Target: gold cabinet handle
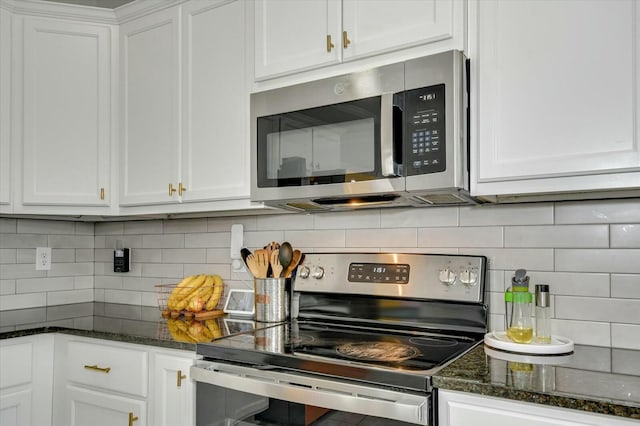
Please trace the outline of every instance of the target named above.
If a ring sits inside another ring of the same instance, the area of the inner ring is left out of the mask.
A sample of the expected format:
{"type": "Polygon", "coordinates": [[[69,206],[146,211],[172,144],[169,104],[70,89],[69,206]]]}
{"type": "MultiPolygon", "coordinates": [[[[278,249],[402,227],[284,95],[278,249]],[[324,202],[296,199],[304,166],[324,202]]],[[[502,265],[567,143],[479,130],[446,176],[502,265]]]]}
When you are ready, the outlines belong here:
{"type": "Polygon", "coordinates": [[[327,35],[326,38],[326,46],[327,52],[331,52],[331,50],[336,46],[332,43],[332,39],[331,35],[327,35]]]}
{"type": "Polygon", "coordinates": [[[168,193],[169,191],[169,196],[172,197],[175,192],[176,192],[176,190],[173,186],[172,183],[169,183],[169,188],[168,193]]]}
{"type": "Polygon", "coordinates": [[[97,365],[84,365],[85,370],[86,369],[103,372],[105,373],[109,373],[111,369],[110,367],[100,367],[97,365]]]}
{"type": "Polygon", "coordinates": [[[133,423],[139,420],[140,419],[131,412],[129,412],[129,421],[128,425],[131,426],[133,426],[133,423]]]}
{"type": "Polygon", "coordinates": [[[182,374],[182,372],[183,371],[179,370],[177,372],[177,387],[180,388],[182,383],[182,380],[187,378],[187,376],[182,374]]]}
{"type": "Polygon", "coordinates": [[[100,200],[104,200],[105,198],[105,190],[104,188],[100,188],[100,200]]]}
{"type": "Polygon", "coordinates": [[[187,188],[183,186],[182,182],[179,183],[178,191],[178,195],[181,196],[183,195],[183,192],[187,191],[187,188]]]}
{"type": "Polygon", "coordinates": [[[343,31],[343,38],[342,36],[343,42],[343,48],[346,49],[351,42],[348,38],[348,34],[347,31],[343,31]]]}

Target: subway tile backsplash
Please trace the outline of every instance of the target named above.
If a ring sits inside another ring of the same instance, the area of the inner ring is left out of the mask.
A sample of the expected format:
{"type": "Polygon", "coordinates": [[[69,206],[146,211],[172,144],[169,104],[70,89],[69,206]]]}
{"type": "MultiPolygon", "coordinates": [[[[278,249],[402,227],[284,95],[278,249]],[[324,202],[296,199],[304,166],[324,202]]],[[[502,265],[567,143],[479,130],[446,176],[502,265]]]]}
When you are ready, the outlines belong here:
{"type": "Polygon", "coordinates": [[[553,333],[572,338],[576,343],[599,346],[640,349],[640,199],[621,200],[430,208],[388,209],[310,215],[302,214],[284,214],[214,218],[87,223],[64,221],[0,218],[0,310],[44,307],[96,300],[142,306],[156,306],[156,285],[174,283],[183,276],[198,273],[218,273],[230,288],[251,288],[252,280],[247,272],[232,272],[229,255],[230,228],[235,222],[244,225],[244,244],[252,249],[272,241],[287,241],[304,251],[389,251],[485,255],[489,261],[487,296],[491,329],[504,329],[504,293],[516,268],[526,268],[533,284],[550,284],[552,299],[553,333]],[[113,272],[113,250],[117,244],[132,248],[132,269],[126,274],[113,272]],[[35,247],[52,247],[52,270],[35,271],[35,247]]]}

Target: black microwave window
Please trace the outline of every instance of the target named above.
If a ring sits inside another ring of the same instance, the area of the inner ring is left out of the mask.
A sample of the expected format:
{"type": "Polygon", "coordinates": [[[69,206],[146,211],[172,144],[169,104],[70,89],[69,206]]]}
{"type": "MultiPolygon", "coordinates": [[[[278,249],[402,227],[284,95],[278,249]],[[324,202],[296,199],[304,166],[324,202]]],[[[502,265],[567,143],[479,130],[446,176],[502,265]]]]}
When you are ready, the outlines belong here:
{"type": "Polygon", "coordinates": [[[378,96],[325,106],[257,118],[257,161],[258,187],[274,187],[299,186],[372,180],[380,178],[380,129],[381,97],[378,96]]]}
{"type": "Polygon", "coordinates": [[[446,146],[445,139],[446,135],[445,116],[445,84],[410,90],[405,92],[405,108],[406,144],[404,165],[407,176],[419,175],[446,171],[446,146]]]}

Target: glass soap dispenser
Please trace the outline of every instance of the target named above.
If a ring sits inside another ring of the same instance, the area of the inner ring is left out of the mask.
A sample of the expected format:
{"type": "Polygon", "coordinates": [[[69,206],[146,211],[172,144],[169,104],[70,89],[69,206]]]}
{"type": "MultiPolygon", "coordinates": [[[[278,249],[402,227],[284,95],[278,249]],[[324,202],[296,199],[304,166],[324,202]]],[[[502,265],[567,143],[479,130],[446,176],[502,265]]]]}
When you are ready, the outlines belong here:
{"type": "Polygon", "coordinates": [[[507,329],[507,337],[517,343],[530,343],[533,337],[533,332],[531,312],[532,302],[533,297],[529,290],[529,278],[526,274],[526,270],[522,269],[518,269],[512,279],[512,285],[507,291],[505,295],[505,299],[507,307],[507,316],[508,320],[507,329]]]}

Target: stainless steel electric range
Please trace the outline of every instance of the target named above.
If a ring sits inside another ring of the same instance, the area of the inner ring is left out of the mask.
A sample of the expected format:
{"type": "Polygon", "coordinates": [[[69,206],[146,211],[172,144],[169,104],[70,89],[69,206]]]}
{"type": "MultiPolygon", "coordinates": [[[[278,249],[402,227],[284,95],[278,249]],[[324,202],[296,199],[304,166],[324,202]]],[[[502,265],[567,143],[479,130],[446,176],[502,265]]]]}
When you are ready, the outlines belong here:
{"type": "Polygon", "coordinates": [[[257,323],[254,330],[208,343],[198,344],[197,352],[205,358],[192,367],[191,376],[197,383],[197,425],[347,425],[434,424],[433,392],[430,377],[445,365],[481,342],[487,330],[487,315],[484,297],[486,259],[480,256],[380,253],[309,253],[299,267],[291,287],[290,320],[279,324],[257,323]]]}

